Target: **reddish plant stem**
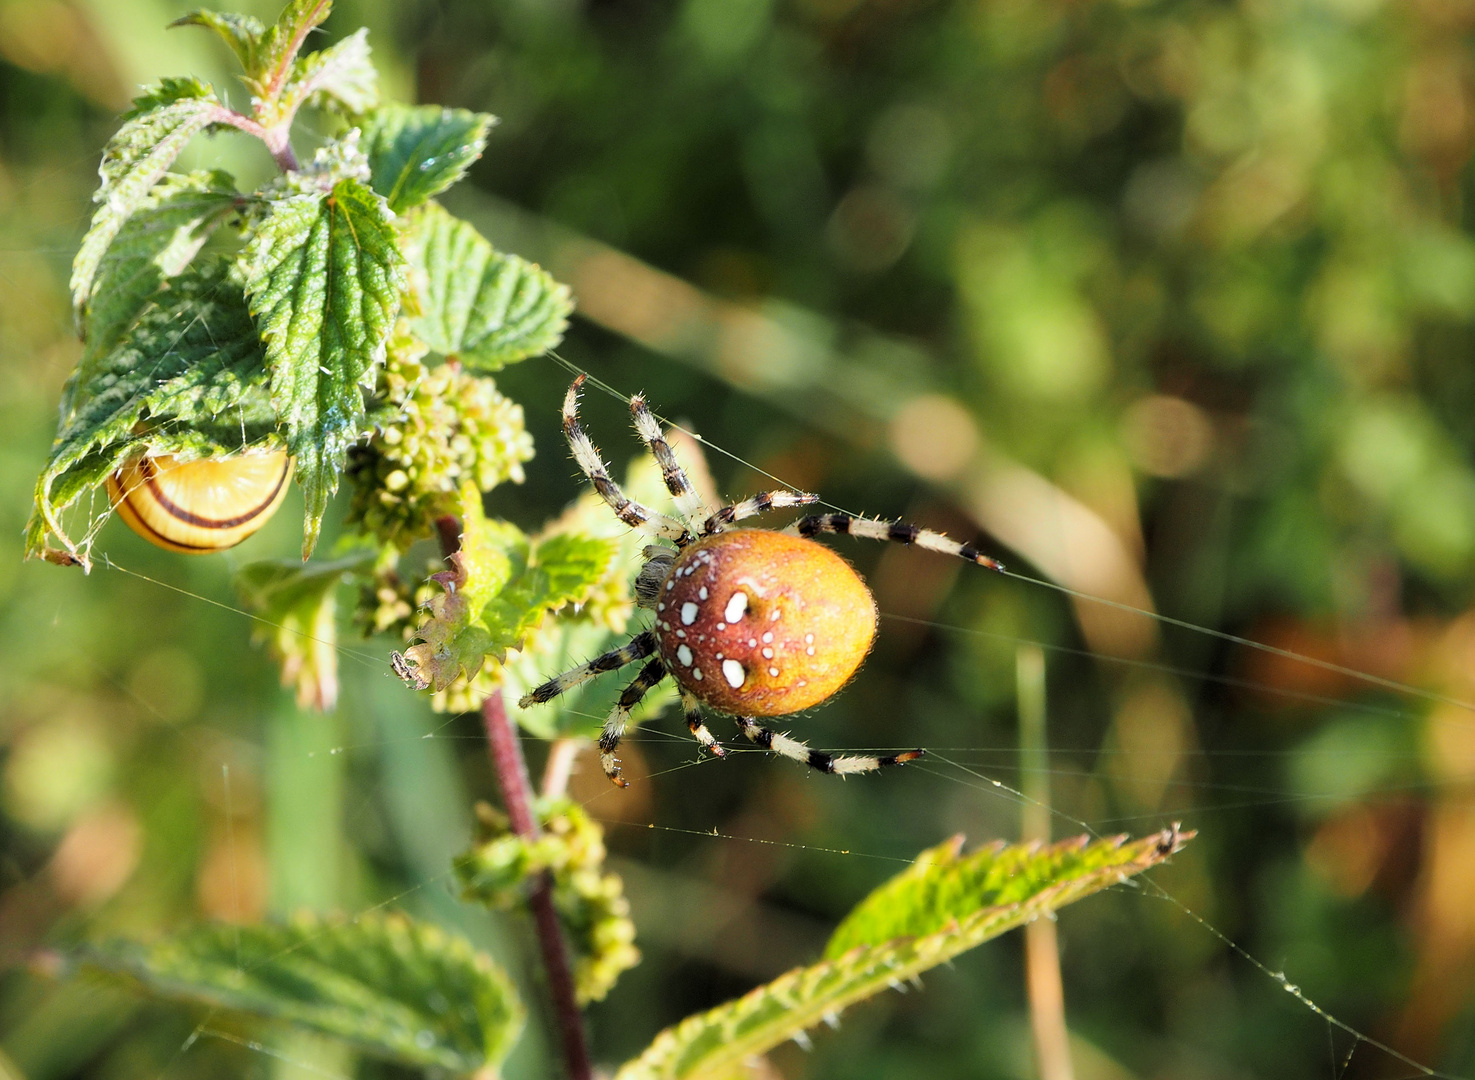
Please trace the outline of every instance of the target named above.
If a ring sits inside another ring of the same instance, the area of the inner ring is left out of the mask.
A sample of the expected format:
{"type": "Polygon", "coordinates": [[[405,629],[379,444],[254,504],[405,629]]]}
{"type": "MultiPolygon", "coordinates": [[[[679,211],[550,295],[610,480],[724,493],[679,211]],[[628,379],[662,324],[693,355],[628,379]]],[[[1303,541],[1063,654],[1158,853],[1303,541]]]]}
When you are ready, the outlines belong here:
{"type": "MultiPolygon", "coordinates": [[[[578,1005],[568,950],[553,901],[552,875],[544,871],[535,882],[529,900],[569,1080],[593,1080],[582,1014],[578,1005]]],[[[500,690],[494,690],[483,703],[481,713],[492,763],[512,830],[527,840],[535,840],[541,831],[533,810],[532,786],[518,736],[508,717],[500,690]]],[[[438,538],[447,561],[460,549],[461,523],[453,514],[435,519],[438,538]]]]}
{"type": "MultiPolygon", "coordinates": [[[[582,1014],[579,1009],[566,944],[554,905],[551,875],[545,872],[536,881],[529,900],[570,1080],[591,1080],[592,1072],[586,1041],[582,1014]]],[[[494,691],[484,702],[481,711],[493,765],[502,791],[504,804],[513,830],[525,839],[534,840],[540,830],[532,808],[532,788],[519,740],[508,718],[500,691],[494,691]]]]}

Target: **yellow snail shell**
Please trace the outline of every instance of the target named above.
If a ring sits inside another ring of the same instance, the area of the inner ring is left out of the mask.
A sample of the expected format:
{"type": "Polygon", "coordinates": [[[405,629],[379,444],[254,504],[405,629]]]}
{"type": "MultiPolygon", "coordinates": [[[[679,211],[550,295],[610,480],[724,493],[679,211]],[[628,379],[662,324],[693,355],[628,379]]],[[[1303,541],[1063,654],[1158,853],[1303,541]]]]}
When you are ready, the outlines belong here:
{"type": "Polygon", "coordinates": [[[293,468],[293,461],[283,450],[221,459],[180,462],[168,455],[135,457],[108,478],[107,488],[113,507],[134,532],[160,547],[181,553],[206,554],[235,546],[261,528],[284,500],[293,468]]]}

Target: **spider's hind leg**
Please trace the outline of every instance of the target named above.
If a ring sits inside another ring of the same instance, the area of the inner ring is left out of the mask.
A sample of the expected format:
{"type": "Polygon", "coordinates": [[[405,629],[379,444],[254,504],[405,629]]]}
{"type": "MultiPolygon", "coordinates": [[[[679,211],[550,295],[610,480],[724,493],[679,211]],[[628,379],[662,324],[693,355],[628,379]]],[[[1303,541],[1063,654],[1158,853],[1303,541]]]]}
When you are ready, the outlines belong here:
{"type": "Polygon", "coordinates": [[[628,787],[628,781],[624,780],[615,753],[629,719],[630,711],[642,700],[646,693],[666,677],[667,671],[662,661],[657,657],[649,662],[623,692],[606,721],[599,739],[601,765],[607,777],[618,787],[628,787]]]}
{"type": "Polygon", "coordinates": [[[735,718],[741,733],[761,748],[799,762],[825,773],[843,775],[868,772],[912,761],[924,755],[925,751],[921,749],[885,756],[861,755],[834,755],[810,749],[806,744],[787,735],[761,726],[753,718],[740,716],[735,718]]]}

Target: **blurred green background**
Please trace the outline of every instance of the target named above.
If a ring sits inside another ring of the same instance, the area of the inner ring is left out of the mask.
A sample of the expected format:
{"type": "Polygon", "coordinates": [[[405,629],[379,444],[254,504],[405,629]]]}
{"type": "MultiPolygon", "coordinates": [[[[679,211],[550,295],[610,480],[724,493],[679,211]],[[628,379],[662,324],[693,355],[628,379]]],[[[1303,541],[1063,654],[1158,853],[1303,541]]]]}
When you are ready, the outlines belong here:
{"type": "MultiPolygon", "coordinates": [[[[874,585],[884,617],[877,650],[851,688],[792,728],[820,747],[929,746],[919,766],[841,783],[753,753],[700,765],[677,717],[646,726],[625,744],[629,792],[612,792],[586,756],[573,790],[606,823],[646,958],[589,1017],[596,1058],[618,1063],[665,1025],[815,956],[836,919],[902,860],[958,830],[976,842],[1019,835],[1019,808],[987,779],[1018,786],[1014,662],[1022,639],[1047,645],[1055,831],[1146,832],[1176,818],[1202,835],[1157,881],[1345,1023],[1446,1074],[1475,1074],[1475,710],[1475,470],[1475,247],[1466,224],[1475,118],[1475,1],[1340,0],[340,0],[320,44],[365,24],[391,95],[496,112],[503,122],[450,208],[573,284],[582,308],[562,355],[703,433],[719,490],[736,497],[770,485],[760,469],[850,510],[905,518],[984,543],[1020,572],[1424,689],[1423,699],[915,552],[838,542],[874,585]]],[[[194,72],[241,93],[212,38],[163,26],[193,5],[166,0],[0,0],[0,966],[0,1077],[401,1076],[299,1035],[245,1028],[146,1000],[96,976],[56,979],[77,943],[108,933],[159,934],[205,916],[250,921],[302,907],[356,911],[387,901],[461,929],[521,972],[530,956],[520,928],[457,903],[445,874],[492,782],[474,717],[439,717],[387,673],[388,642],[345,639],[343,704],[328,718],[297,711],[229,588],[232,566],[297,550],[292,508],[236,553],[194,561],[153,550],[113,522],[97,545],[113,562],[90,575],[19,560],[21,529],[51,435],[58,391],[77,355],[64,288],[104,142],[139,83],[194,72]]],[[[1168,901],[1123,888],[1066,911],[1060,921],[1068,1018],[1080,1078],[1395,1076],[1409,1069],[1319,1018],[1168,901]]],[[[773,1055],[782,1077],[1031,1077],[1018,935],[847,1015],[840,1031],[773,1055]]],[[[498,385],[525,406],[539,450],[523,487],[497,490],[492,510],[533,529],[581,490],[555,424],[568,372],[546,358],[509,369],[498,385]]],[[[637,446],[618,402],[590,395],[587,423],[620,472],[637,446]]],[[[190,150],[253,183],[271,167],[264,151],[223,135],[190,150]]],[[[557,1068],[536,1019],[507,1075],[542,1078],[557,1068]]]]}

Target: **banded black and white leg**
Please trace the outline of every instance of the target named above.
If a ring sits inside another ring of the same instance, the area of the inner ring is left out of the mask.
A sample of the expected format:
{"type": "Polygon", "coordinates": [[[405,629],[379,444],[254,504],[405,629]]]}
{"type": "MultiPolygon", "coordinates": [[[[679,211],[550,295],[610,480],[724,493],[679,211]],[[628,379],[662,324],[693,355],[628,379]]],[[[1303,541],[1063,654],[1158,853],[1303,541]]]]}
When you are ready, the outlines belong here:
{"type": "Polygon", "coordinates": [[[727,752],[717,741],[706,726],[702,708],[696,697],[686,690],[681,689],[681,700],[688,728],[700,747],[718,758],[725,757],[727,752]]]}
{"type": "Polygon", "coordinates": [[[630,406],[635,429],[660,466],[664,484],[674,499],[678,513],[688,521],[696,521],[705,516],[707,509],[676,457],[650,410],[642,394],[637,394],[631,398],[630,406]]]}
{"type": "Polygon", "coordinates": [[[581,374],[576,378],[566,394],[562,412],[564,433],[576,461],[597,492],[621,521],[633,528],[654,534],[684,546],[694,539],[690,531],[682,522],[652,510],[628,498],[612,478],[599,452],[582,428],[578,415],[578,394],[587,376],[581,374]]]}
{"type": "Polygon", "coordinates": [[[763,749],[798,762],[825,773],[835,775],[848,775],[869,772],[915,760],[926,752],[921,749],[886,756],[864,755],[833,755],[809,748],[807,744],[787,735],[762,726],[750,717],[739,716],[735,718],[741,734],[763,749]]]}
{"type": "Polygon", "coordinates": [[[818,501],[818,496],[814,494],[784,490],[776,490],[758,494],[736,503],[721,508],[706,519],[701,530],[703,536],[710,536],[721,532],[734,523],[771,511],[812,504],[818,501]]]}
{"type": "Polygon", "coordinates": [[[577,667],[553,677],[523,696],[519,702],[519,708],[526,708],[533,704],[546,703],[591,679],[601,674],[619,669],[655,653],[657,644],[654,632],[647,631],[637,635],[621,646],[598,656],[577,667]]]}
{"type": "Polygon", "coordinates": [[[609,779],[619,787],[628,787],[628,781],[624,780],[615,753],[629,720],[631,711],[653,687],[659,684],[667,675],[667,669],[658,657],[645,664],[637,676],[624,690],[606,721],[599,740],[601,766],[609,779]]]}
{"type": "Polygon", "coordinates": [[[805,516],[782,531],[810,538],[822,533],[835,533],[912,545],[943,554],[958,557],[977,565],[996,570],[1004,570],[1003,564],[982,553],[973,545],[960,543],[943,534],[903,522],[891,522],[857,517],[841,513],[805,516]]]}

